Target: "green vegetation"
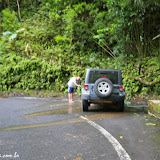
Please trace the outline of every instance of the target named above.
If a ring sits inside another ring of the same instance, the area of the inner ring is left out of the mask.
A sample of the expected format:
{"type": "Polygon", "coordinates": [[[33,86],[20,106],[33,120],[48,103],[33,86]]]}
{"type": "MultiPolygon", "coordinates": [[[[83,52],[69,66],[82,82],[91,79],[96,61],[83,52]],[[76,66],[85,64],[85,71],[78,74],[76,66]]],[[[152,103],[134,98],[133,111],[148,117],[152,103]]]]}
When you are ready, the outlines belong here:
{"type": "Polygon", "coordinates": [[[0,0],[0,87],[0,91],[25,90],[49,90],[53,92],[66,92],[67,83],[70,77],[80,75],[84,79],[86,68],[113,68],[122,70],[124,86],[128,99],[138,95],[145,97],[148,95],[153,94],[158,97],[160,94],[160,37],[159,29],[160,13],[160,7],[159,0],[101,0],[88,0],[84,1],[76,0],[37,0],[33,1],[29,0],[16,0],[12,1],[8,0],[0,0]],[[19,1],[19,10],[17,5],[19,1]]]}

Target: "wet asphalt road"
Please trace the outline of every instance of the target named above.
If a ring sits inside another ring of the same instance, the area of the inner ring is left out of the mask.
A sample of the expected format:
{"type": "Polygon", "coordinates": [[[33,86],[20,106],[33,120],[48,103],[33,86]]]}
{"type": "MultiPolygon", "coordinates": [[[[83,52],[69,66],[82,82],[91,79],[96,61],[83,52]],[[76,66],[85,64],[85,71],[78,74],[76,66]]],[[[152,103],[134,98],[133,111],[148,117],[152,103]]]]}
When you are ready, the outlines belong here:
{"type": "Polygon", "coordinates": [[[82,112],[80,99],[77,99],[73,105],[69,105],[67,98],[45,98],[39,99],[32,97],[12,97],[8,98],[0,98],[0,159],[35,160],[120,160],[116,150],[109,140],[98,130],[79,116],[82,116],[102,127],[114,137],[121,145],[132,160],[160,160],[160,121],[147,114],[146,110],[142,109],[129,109],[126,107],[124,113],[120,113],[113,104],[107,104],[104,106],[92,105],[89,112],[82,112]]]}

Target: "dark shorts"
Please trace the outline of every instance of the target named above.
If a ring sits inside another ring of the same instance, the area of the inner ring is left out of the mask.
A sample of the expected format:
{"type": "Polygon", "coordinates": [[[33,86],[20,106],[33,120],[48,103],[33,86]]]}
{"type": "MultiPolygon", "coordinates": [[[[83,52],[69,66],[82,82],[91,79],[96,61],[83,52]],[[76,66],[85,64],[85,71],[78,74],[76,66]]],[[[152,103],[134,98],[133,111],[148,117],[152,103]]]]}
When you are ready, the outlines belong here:
{"type": "Polygon", "coordinates": [[[73,93],[74,92],[74,88],[73,88],[69,86],[68,87],[68,93],[73,93]]]}

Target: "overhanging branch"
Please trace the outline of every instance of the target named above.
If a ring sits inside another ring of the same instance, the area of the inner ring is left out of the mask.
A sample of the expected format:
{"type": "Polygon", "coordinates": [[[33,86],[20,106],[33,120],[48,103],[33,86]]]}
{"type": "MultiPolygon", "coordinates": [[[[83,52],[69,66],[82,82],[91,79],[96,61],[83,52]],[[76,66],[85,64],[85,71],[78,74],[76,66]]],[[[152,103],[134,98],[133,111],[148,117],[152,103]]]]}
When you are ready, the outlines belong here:
{"type": "Polygon", "coordinates": [[[134,79],[141,82],[142,83],[146,85],[151,86],[156,84],[160,82],[160,78],[151,82],[149,82],[145,80],[143,80],[143,79],[139,77],[135,77],[134,79]]]}

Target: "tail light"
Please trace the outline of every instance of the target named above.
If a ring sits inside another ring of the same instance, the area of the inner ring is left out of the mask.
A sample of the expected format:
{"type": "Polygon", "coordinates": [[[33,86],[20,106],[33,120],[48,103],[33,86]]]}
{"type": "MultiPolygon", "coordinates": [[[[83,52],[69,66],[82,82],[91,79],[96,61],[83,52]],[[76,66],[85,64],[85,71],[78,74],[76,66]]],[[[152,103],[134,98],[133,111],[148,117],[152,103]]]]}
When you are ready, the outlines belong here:
{"type": "Polygon", "coordinates": [[[119,86],[119,91],[123,91],[123,86],[119,86]]]}
{"type": "Polygon", "coordinates": [[[88,85],[84,85],[84,89],[87,90],[88,90],[88,85]]]}
{"type": "Polygon", "coordinates": [[[102,76],[102,78],[106,78],[106,76],[102,76]]]}

